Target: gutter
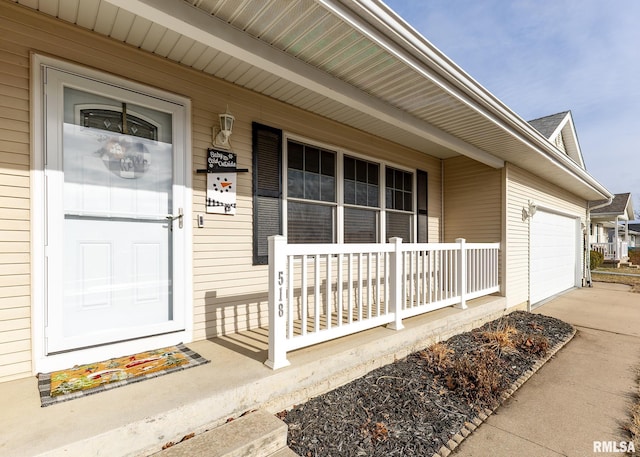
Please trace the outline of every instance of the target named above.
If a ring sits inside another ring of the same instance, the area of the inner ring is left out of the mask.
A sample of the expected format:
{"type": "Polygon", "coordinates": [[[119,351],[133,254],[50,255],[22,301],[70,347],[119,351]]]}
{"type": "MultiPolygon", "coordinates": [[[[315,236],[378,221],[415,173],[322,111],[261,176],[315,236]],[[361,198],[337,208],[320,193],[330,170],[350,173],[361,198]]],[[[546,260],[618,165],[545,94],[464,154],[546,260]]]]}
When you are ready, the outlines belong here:
{"type": "Polygon", "coordinates": [[[554,164],[606,198],[611,196],[608,190],[587,172],[567,156],[563,154],[542,135],[457,65],[396,13],[380,0],[316,0],[321,4],[377,43],[413,69],[465,104],[483,115],[489,120],[554,164]],[[361,25],[363,20],[379,33],[375,34],[361,25]]]}

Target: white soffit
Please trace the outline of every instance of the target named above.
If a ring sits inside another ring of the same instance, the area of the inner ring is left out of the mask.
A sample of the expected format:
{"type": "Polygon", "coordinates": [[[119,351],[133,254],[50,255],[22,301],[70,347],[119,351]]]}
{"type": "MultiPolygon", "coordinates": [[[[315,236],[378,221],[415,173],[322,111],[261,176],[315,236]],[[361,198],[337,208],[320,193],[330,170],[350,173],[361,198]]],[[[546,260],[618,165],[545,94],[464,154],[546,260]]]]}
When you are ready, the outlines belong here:
{"type": "MultiPolygon", "coordinates": [[[[427,58],[405,37],[394,40],[386,36],[384,46],[361,30],[374,28],[363,21],[359,29],[334,12],[336,8],[344,12],[360,3],[372,9],[385,5],[376,0],[345,2],[341,0],[45,0],[12,0],[16,2],[132,45],[290,104],[434,156],[444,158],[462,154],[496,168],[503,166],[505,160],[527,169],[585,198],[598,199],[608,195],[607,191],[587,174],[576,173],[569,158],[555,157],[552,145],[547,148],[534,133],[519,128],[520,123],[526,124],[496,99],[438,51],[430,64],[421,61],[412,66],[389,49],[392,45],[413,57],[427,58]]],[[[383,26],[384,33],[393,34],[383,26]]]]}

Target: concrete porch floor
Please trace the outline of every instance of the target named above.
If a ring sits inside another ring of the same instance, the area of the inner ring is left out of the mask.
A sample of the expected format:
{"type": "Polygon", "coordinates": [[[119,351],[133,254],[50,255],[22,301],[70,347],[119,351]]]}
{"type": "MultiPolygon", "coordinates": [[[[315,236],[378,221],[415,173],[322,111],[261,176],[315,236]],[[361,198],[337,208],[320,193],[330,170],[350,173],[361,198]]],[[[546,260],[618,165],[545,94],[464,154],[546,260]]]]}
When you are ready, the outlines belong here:
{"type": "Polygon", "coordinates": [[[261,329],[188,344],[192,349],[211,361],[209,364],[43,408],[40,404],[36,378],[32,377],[0,384],[0,455],[13,456],[141,456],[156,453],[166,442],[176,442],[189,433],[199,433],[217,426],[249,410],[261,408],[274,413],[344,384],[374,369],[438,341],[478,326],[505,313],[506,299],[496,296],[487,296],[468,302],[468,310],[446,308],[402,321],[406,327],[400,332],[380,327],[293,352],[288,355],[291,366],[274,371],[263,364],[267,357],[267,329],[261,329]]]}

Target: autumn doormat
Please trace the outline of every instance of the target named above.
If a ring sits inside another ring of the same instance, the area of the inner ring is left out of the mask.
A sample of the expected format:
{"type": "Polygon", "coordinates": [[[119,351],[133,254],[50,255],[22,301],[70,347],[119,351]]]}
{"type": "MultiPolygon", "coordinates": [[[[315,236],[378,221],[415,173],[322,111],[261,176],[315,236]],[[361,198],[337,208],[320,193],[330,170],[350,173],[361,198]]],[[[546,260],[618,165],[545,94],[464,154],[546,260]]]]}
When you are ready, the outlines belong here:
{"type": "Polygon", "coordinates": [[[43,407],[137,382],[208,363],[209,361],[182,344],[178,345],[85,365],[38,375],[38,386],[43,407]]]}

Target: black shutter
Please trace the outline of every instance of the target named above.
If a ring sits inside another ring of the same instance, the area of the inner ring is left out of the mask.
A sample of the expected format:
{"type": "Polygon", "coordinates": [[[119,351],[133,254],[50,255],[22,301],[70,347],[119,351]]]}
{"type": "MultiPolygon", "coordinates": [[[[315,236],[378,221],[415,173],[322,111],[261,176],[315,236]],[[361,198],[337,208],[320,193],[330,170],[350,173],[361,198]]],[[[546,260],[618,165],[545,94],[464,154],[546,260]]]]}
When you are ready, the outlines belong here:
{"type": "Polygon", "coordinates": [[[282,234],[281,168],[282,164],[282,131],[253,122],[252,126],[253,134],[253,242],[253,263],[263,265],[268,264],[268,237],[272,235],[278,235],[282,234]]]}
{"type": "Polygon", "coordinates": [[[416,210],[417,224],[417,243],[428,243],[428,176],[427,172],[421,170],[417,170],[417,206],[416,210]]]}

